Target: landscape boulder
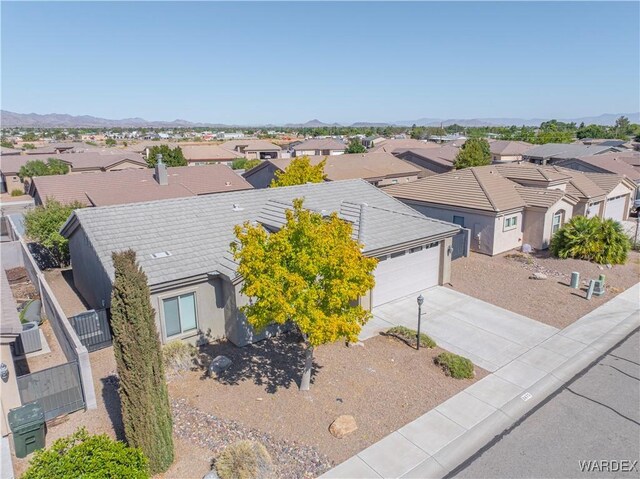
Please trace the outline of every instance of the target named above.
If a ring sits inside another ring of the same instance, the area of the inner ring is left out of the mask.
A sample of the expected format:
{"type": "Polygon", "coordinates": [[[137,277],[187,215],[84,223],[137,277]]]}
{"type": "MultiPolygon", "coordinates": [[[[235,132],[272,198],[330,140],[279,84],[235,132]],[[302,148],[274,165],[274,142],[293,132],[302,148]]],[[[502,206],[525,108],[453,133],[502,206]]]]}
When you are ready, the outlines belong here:
{"type": "Polygon", "coordinates": [[[223,355],[219,355],[211,361],[208,369],[211,377],[215,377],[223,371],[227,369],[232,363],[231,359],[223,355]]]}
{"type": "Polygon", "coordinates": [[[530,279],[539,280],[545,280],[547,279],[547,275],[544,274],[539,272],[534,272],[530,277],[530,279]]]}
{"type": "Polygon", "coordinates": [[[353,432],[358,428],[357,424],[353,416],[349,415],[341,415],[330,425],[329,430],[331,434],[335,437],[340,439],[353,432]]]}

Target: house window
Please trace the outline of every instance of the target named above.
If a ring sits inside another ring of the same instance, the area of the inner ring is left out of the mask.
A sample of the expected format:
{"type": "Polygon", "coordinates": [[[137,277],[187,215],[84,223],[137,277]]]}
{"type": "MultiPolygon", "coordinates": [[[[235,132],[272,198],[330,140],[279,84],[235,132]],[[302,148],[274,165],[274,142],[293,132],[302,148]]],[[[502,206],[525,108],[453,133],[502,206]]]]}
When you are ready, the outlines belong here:
{"type": "Polygon", "coordinates": [[[454,215],[453,218],[453,223],[458,225],[464,228],[465,224],[464,221],[464,217],[454,215]]]}
{"type": "Polygon", "coordinates": [[[197,329],[197,324],[195,298],[195,292],[174,297],[163,300],[163,305],[165,332],[166,336],[169,337],[185,333],[197,329]]]}
{"type": "Polygon", "coordinates": [[[551,233],[554,234],[561,228],[564,214],[562,210],[557,212],[553,215],[552,224],[552,229],[551,233]]]}
{"type": "Polygon", "coordinates": [[[506,218],[505,217],[503,230],[505,231],[513,229],[517,226],[517,216],[513,216],[511,217],[506,218]]]}

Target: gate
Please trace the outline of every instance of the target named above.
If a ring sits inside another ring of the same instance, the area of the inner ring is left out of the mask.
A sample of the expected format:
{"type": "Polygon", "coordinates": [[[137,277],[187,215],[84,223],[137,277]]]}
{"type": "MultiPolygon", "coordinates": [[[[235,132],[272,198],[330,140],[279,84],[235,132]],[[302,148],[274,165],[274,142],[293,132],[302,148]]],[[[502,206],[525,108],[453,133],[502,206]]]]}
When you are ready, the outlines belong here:
{"type": "Polygon", "coordinates": [[[108,314],[106,309],[91,310],[69,318],[70,323],[76,332],[82,344],[86,347],[89,352],[95,351],[112,345],[112,336],[108,314]]]}
{"type": "Polygon", "coordinates": [[[469,235],[470,231],[466,228],[462,228],[459,233],[454,236],[452,240],[452,260],[468,256],[469,240],[469,235]]]}
{"type": "Polygon", "coordinates": [[[79,370],[77,362],[71,362],[22,376],[16,378],[22,405],[36,400],[45,410],[45,420],[50,420],[62,415],[85,408],[85,404],[79,370]]]}

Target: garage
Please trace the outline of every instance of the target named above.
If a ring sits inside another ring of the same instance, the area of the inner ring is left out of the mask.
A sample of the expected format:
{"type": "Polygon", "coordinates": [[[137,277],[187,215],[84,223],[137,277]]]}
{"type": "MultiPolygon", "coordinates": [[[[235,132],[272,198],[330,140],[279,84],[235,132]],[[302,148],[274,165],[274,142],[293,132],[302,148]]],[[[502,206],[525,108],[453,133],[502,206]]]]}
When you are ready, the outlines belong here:
{"type": "Polygon", "coordinates": [[[378,263],[375,273],[376,284],[372,293],[372,306],[375,307],[416,292],[438,285],[440,273],[440,243],[433,243],[423,247],[414,248],[408,251],[393,254],[378,263]]]}
{"type": "Polygon", "coordinates": [[[609,198],[606,203],[606,207],[604,215],[605,219],[612,219],[618,221],[623,221],[626,217],[625,211],[627,194],[626,195],[613,198],[609,198]]]}

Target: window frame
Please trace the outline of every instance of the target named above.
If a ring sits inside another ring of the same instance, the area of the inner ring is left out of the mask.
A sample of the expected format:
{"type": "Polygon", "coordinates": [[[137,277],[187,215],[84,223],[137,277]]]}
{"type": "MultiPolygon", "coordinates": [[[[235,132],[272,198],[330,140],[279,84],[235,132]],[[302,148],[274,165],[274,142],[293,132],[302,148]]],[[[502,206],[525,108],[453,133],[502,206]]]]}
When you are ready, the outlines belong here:
{"type": "Polygon", "coordinates": [[[196,335],[199,330],[198,306],[196,290],[188,290],[181,292],[171,292],[166,295],[159,297],[161,314],[160,314],[162,333],[166,341],[180,339],[196,335]],[[178,312],[178,319],[180,327],[180,332],[175,334],[168,335],[165,311],[165,301],[177,300],[178,312]],[[183,322],[180,301],[180,297],[193,296],[193,303],[195,319],[195,325],[193,328],[186,330],[183,329],[183,322]]]}
{"type": "Polygon", "coordinates": [[[558,211],[553,214],[552,219],[551,230],[551,234],[554,235],[562,226],[563,220],[563,216],[564,216],[562,211],[558,211]],[[558,221],[557,226],[555,223],[556,218],[558,218],[558,221]]]}
{"type": "Polygon", "coordinates": [[[516,215],[512,215],[514,216],[504,217],[503,226],[503,231],[509,231],[517,228],[518,224],[518,216],[516,215]]]}

